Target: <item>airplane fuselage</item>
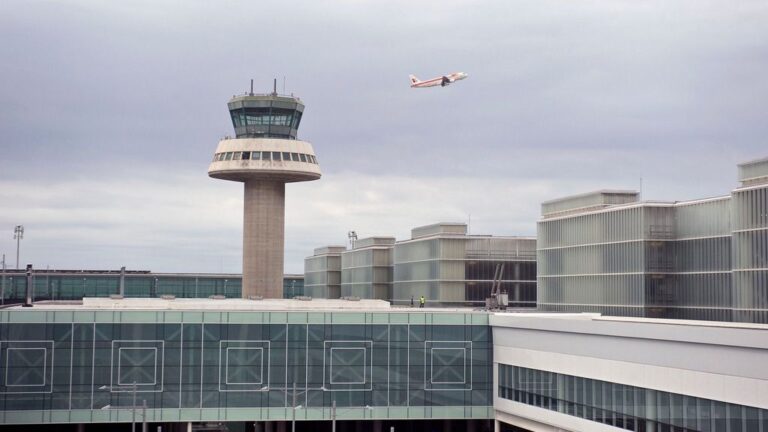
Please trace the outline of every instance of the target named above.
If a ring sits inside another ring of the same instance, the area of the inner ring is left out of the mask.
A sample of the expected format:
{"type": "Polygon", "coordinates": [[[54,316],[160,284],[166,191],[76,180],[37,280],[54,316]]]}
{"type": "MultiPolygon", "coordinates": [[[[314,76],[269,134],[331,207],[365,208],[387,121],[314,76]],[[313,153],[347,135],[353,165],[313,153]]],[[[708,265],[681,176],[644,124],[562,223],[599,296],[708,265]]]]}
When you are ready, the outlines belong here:
{"type": "Polygon", "coordinates": [[[457,81],[467,78],[468,74],[461,72],[458,72],[422,81],[412,75],[410,76],[412,88],[422,88],[439,86],[444,87],[457,81]]]}

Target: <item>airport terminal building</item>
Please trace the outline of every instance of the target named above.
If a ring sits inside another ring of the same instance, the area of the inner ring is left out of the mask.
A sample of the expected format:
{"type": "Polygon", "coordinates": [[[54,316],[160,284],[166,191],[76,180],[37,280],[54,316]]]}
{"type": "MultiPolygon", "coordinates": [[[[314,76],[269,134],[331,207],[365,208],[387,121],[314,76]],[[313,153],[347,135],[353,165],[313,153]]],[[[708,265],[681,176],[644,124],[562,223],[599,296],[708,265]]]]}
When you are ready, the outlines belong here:
{"type": "MultiPolygon", "coordinates": [[[[143,270],[69,270],[33,269],[31,297],[33,301],[52,300],[79,300],[86,297],[108,297],[114,295],[122,295],[126,297],[153,297],[172,296],[180,298],[208,298],[212,296],[230,298],[242,298],[242,274],[212,273],[159,273],[143,270]]],[[[0,272],[0,304],[9,304],[25,302],[26,297],[26,271],[18,269],[5,269],[0,272]]],[[[304,276],[299,274],[285,274],[283,280],[283,299],[304,295],[304,276]]]]}
{"type": "Polygon", "coordinates": [[[528,313],[439,308],[396,308],[378,300],[116,299],[84,299],[82,304],[44,303],[0,309],[0,424],[23,430],[128,430],[129,423],[146,421],[152,430],[286,431],[295,419],[299,431],[329,429],[333,419],[341,431],[441,430],[470,431],[693,431],[768,432],[768,325],[606,317],[596,314],[528,313]]]}
{"type": "Polygon", "coordinates": [[[500,291],[507,294],[510,308],[536,308],[536,239],[532,237],[512,237],[468,234],[466,223],[443,223],[412,228],[410,239],[396,241],[394,237],[372,237],[357,240],[349,251],[343,246],[328,246],[315,249],[314,255],[305,258],[305,293],[309,296],[324,298],[336,298],[343,296],[387,300],[396,305],[410,305],[424,295],[427,306],[456,307],[484,307],[491,294],[492,285],[496,282],[500,291]]]}
{"type": "Polygon", "coordinates": [[[635,191],[602,191],[554,200],[542,204],[542,217],[538,224],[538,302],[540,311],[597,312],[609,315],[768,323],[768,158],[739,164],[740,186],[727,196],[680,202],[641,201],[635,191]]]}

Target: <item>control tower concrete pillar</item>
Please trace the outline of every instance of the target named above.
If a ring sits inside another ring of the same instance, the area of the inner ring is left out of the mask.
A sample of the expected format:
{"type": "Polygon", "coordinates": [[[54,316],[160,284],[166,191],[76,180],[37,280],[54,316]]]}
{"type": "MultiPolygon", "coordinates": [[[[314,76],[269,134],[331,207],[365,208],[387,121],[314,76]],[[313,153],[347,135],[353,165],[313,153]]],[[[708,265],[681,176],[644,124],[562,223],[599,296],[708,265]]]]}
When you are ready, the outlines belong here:
{"type": "Polygon", "coordinates": [[[268,94],[255,94],[251,92],[241,96],[235,96],[227,103],[235,130],[236,138],[227,137],[219,142],[208,172],[210,177],[244,182],[243,272],[242,297],[260,296],[267,298],[282,298],[283,288],[285,183],[316,180],[321,177],[320,168],[311,143],[296,139],[297,132],[304,110],[304,104],[296,97],[279,95],[275,92],[268,94]]]}
{"type": "Polygon", "coordinates": [[[254,287],[258,293],[253,295],[261,295],[266,298],[282,298],[284,258],[284,227],[285,183],[277,181],[266,181],[254,180],[245,182],[244,191],[243,262],[243,274],[248,276],[248,285],[254,287]]]}

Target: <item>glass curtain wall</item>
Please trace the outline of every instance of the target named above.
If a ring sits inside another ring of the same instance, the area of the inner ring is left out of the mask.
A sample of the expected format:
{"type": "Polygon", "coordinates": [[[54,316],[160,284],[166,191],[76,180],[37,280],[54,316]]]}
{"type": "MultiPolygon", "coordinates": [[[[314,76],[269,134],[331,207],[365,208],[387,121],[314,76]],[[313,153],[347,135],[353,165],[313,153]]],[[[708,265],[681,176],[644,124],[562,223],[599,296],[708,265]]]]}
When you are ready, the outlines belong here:
{"type": "Polygon", "coordinates": [[[341,284],[341,295],[357,297],[367,299],[378,299],[392,301],[392,288],[393,266],[392,262],[393,246],[386,247],[369,247],[347,251],[341,254],[342,279],[341,284]]]}
{"type": "Polygon", "coordinates": [[[638,316],[644,316],[645,292],[644,264],[647,246],[644,237],[659,232],[667,232],[658,226],[659,221],[645,225],[644,221],[649,218],[642,206],[629,206],[606,211],[541,220],[538,224],[538,303],[540,309],[555,311],[583,311],[638,316]]]}
{"type": "Polygon", "coordinates": [[[342,246],[319,248],[315,251],[315,255],[306,258],[304,262],[304,291],[305,295],[315,298],[330,298],[328,299],[340,298],[341,294],[341,254],[346,248],[342,246]]]}
{"type": "Polygon", "coordinates": [[[733,195],[733,288],[734,321],[768,323],[768,185],[764,184],[759,186],[734,190],[733,195]]]}
{"type": "Polygon", "coordinates": [[[408,305],[412,296],[416,302],[421,295],[425,295],[428,305],[445,306],[484,306],[486,298],[490,296],[492,282],[497,270],[503,270],[501,278],[501,290],[509,295],[510,307],[536,307],[536,283],[535,240],[484,236],[444,235],[400,242],[395,245],[394,258],[393,302],[408,305]]]}
{"type": "Polygon", "coordinates": [[[627,430],[641,432],[754,432],[768,431],[768,410],[690,396],[551,372],[514,366],[498,364],[498,397],[627,430]]]}
{"type": "Polygon", "coordinates": [[[486,313],[247,312],[209,311],[57,311],[37,312],[0,310],[0,424],[28,423],[102,422],[131,420],[103,407],[131,406],[135,382],[138,399],[147,401],[149,421],[241,421],[290,419],[293,385],[298,389],[296,417],[301,420],[328,419],[333,401],[340,407],[357,407],[360,418],[492,418],[492,341],[486,313]]]}
{"type": "MultiPolygon", "coordinates": [[[[742,256],[737,251],[760,254],[760,229],[749,228],[744,233],[736,232],[731,236],[731,196],[673,204],[645,203],[556,218],[545,218],[539,222],[538,278],[539,282],[539,305],[542,310],[598,312],[613,315],[729,321],[736,319],[733,315],[737,296],[732,285],[739,279],[747,287],[741,295],[745,311],[743,321],[759,319],[761,312],[748,310],[768,307],[768,300],[761,302],[767,295],[752,287],[762,282],[759,267],[740,273],[733,263],[742,256]],[[746,237],[758,237],[756,244],[747,244],[746,237]],[[741,242],[742,246],[732,248],[732,242],[741,242]]],[[[759,198],[748,198],[750,202],[760,203],[759,198]]]]}
{"type": "MultiPolygon", "coordinates": [[[[124,293],[126,297],[159,297],[163,295],[173,295],[179,298],[206,298],[212,295],[223,295],[229,298],[240,298],[242,290],[241,275],[218,275],[214,276],[190,274],[129,274],[125,276],[125,289],[124,293]]],[[[89,272],[64,274],[53,272],[36,272],[34,276],[33,300],[37,301],[50,300],[78,300],[84,297],[107,297],[113,294],[119,294],[120,272],[114,272],[110,274],[89,272]]],[[[26,276],[21,272],[6,273],[4,280],[3,303],[18,303],[26,300],[26,276]]]]}

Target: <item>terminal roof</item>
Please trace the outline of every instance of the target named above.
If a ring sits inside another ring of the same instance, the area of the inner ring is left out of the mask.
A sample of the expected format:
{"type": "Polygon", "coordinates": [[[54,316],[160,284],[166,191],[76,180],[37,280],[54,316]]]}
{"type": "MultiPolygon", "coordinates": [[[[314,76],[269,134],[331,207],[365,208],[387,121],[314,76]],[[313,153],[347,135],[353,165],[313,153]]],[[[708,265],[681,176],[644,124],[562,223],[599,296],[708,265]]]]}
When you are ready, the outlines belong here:
{"type": "Polygon", "coordinates": [[[124,298],[120,299],[106,298],[83,298],[82,302],[76,301],[54,301],[36,302],[32,308],[24,308],[20,305],[7,308],[6,310],[21,310],[25,311],[46,310],[156,310],[253,311],[297,311],[308,312],[315,311],[332,312],[336,311],[387,312],[469,312],[488,313],[470,308],[424,308],[392,307],[388,301],[364,299],[356,300],[334,299],[313,299],[309,300],[287,299],[265,299],[261,300],[239,299],[208,299],[178,298],[174,299],[152,298],[124,298]]]}

